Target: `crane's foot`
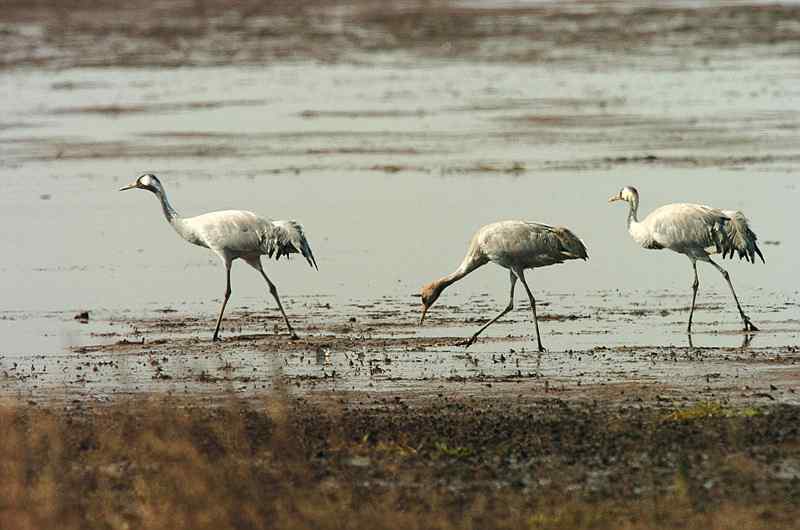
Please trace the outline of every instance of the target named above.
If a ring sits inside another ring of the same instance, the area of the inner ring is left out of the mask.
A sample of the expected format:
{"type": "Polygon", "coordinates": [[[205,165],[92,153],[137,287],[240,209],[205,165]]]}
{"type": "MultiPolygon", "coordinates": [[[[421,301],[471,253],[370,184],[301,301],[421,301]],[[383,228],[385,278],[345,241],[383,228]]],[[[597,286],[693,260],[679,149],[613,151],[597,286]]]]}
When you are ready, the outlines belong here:
{"type": "Polygon", "coordinates": [[[292,331],[290,334],[290,340],[299,340],[300,338],[297,334],[292,331]]]}
{"type": "Polygon", "coordinates": [[[751,322],[749,318],[743,315],[744,325],[744,330],[745,332],[754,331],[759,331],[759,329],[751,322]]]}
{"type": "Polygon", "coordinates": [[[456,346],[463,346],[466,348],[465,349],[470,347],[470,346],[476,342],[477,338],[477,336],[473,336],[468,339],[460,341],[456,343],[456,346]]]}
{"type": "Polygon", "coordinates": [[[544,353],[548,351],[542,346],[542,345],[538,345],[538,352],[540,353],[544,353]]]}
{"type": "Polygon", "coordinates": [[[212,342],[220,342],[222,340],[216,333],[212,338],[212,342]]]}

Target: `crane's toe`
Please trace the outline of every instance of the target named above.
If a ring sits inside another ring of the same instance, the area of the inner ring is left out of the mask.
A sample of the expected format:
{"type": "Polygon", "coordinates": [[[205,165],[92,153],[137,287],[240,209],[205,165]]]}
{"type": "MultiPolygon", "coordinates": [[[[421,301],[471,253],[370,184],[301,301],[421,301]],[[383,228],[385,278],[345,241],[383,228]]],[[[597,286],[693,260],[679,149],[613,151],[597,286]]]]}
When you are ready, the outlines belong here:
{"type": "Polygon", "coordinates": [[[456,346],[463,346],[468,349],[471,345],[475,343],[477,338],[476,336],[473,336],[468,339],[460,341],[456,343],[456,346]]]}
{"type": "Polygon", "coordinates": [[[745,327],[744,331],[759,331],[759,327],[758,329],[751,321],[748,317],[745,321],[745,327]]]}

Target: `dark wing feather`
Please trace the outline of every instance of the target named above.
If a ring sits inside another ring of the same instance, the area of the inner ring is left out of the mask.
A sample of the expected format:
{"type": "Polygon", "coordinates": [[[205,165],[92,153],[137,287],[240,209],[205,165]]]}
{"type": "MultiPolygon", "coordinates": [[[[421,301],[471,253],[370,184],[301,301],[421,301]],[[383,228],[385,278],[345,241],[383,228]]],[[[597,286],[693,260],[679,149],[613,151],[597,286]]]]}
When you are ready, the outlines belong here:
{"type": "Polygon", "coordinates": [[[724,211],[725,218],[720,219],[719,223],[714,227],[715,235],[714,240],[718,251],[721,251],[723,258],[732,258],[736,252],[739,258],[754,263],[756,254],[765,263],[764,257],[757,245],[757,236],[751,229],[745,216],[740,211],[724,211]]]}
{"type": "Polygon", "coordinates": [[[306,259],[310,266],[318,269],[313,253],[305,236],[302,226],[295,221],[289,220],[270,221],[264,231],[262,242],[262,246],[265,253],[271,258],[274,256],[276,260],[284,256],[288,257],[290,254],[299,253],[306,259]]]}

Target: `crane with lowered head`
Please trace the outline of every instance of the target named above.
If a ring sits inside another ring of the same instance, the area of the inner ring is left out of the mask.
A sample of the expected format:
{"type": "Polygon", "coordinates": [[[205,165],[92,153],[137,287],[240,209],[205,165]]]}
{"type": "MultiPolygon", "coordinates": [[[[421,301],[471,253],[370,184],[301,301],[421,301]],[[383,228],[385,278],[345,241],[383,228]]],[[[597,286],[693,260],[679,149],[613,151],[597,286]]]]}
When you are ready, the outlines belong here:
{"type": "Polygon", "coordinates": [[[516,280],[521,281],[530,301],[536,331],[537,347],[540,352],[544,351],[540,337],[535,299],[525,279],[524,270],[543,267],[574,259],[588,259],[587,251],[582,241],[568,229],[539,223],[516,220],[508,220],[489,224],[479,229],[472,238],[466,255],[457,269],[452,273],[422,287],[421,296],[423,306],[420,322],[422,324],[428,310],[446,288],[478,268],[491,262],[509,270],[510,280],[510,296],[508,304],[501,312],[473,334],[464,344],[468,348],[485,329],[512,310],[516,280]]]}

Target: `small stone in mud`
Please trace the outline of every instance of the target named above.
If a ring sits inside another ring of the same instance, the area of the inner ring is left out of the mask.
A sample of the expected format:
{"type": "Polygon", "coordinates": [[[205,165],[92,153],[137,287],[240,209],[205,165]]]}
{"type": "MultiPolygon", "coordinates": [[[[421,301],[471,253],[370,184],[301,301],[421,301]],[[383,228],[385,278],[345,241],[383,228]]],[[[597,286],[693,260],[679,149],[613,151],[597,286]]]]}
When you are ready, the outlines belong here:
{"type": "Polygon", "coordinates": [[[361,456],[356,456],[349,459],[348,464],[354,467],[368,467],[372,464],[370,458],[361,456]]]}
{"type": "Polygon", "coordinates": [[[89,312],[87,311],[82,311],[74,316],[74,319],[79,321],[82,323],[88,323],[89,319],[89,312]]]}
{"type": "Polygon", "coordinates": [[[41,200],[49,200],[52,198],[51,194],[41,194],[40,197],[41,200]]]}

